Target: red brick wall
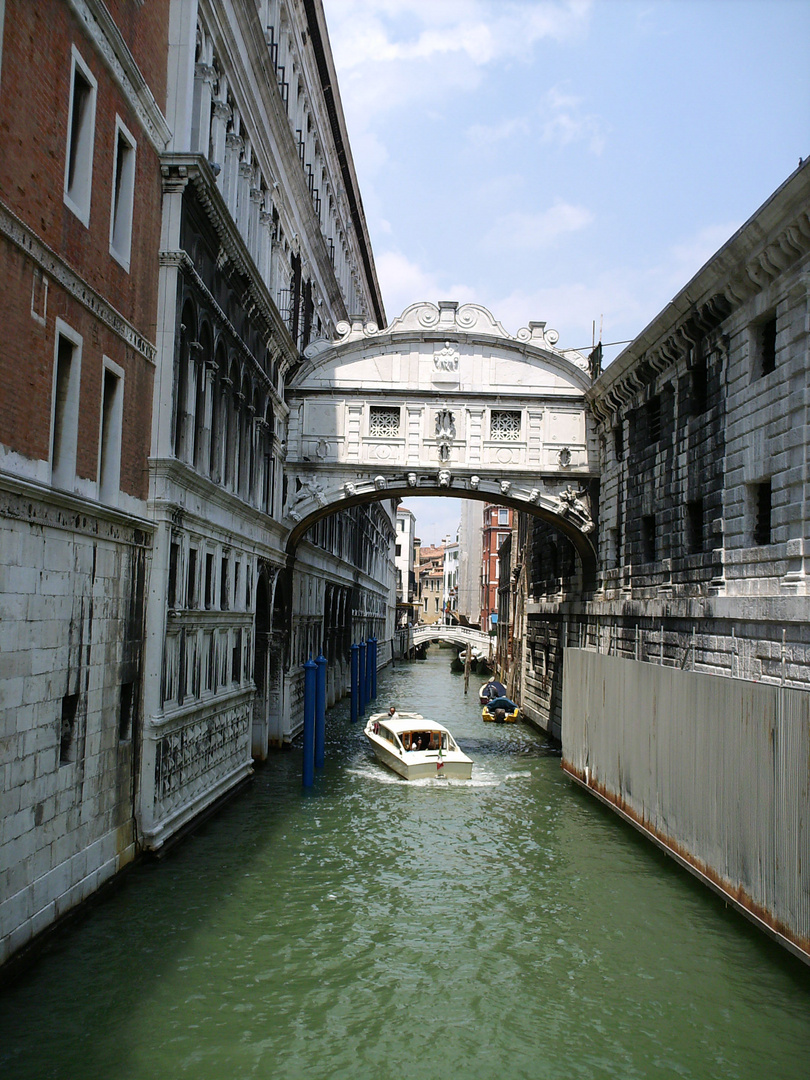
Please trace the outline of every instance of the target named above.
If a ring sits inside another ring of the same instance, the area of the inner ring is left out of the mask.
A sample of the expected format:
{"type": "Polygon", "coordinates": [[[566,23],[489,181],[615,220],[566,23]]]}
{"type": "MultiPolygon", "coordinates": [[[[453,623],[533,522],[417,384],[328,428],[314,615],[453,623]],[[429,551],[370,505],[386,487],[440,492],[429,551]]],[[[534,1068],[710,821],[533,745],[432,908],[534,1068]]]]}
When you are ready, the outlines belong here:
{"type": "MultiPolygon", "coordinates": [[[[155,341],[157,273],[161,199],[158,156],[68,6],[58,0],[7,0],[0,93],[0,198],[143,333],[151,341],[155,341]],[[70,89],[71,47],[74,43],[98,82],[89,228],[85,227],[63,201],[70,89]],[[137,141],[135,192],[131,261],[128,274],[108,252],[114,157],[116,113],[137,141]]],[[[141,8],[131,2],[113,6],[132,9],[129,21],[135,23],[139,13],[150,11],[150,67],[164,72],[160,81],[161,93],[165,98],[165,84],[167,25],[160,34],[157,13],[167,14],[167,5],[147,3],[141,8]]]]}
{"type": "MultiPolygon", "coordinates": [[[[58,0],[6,0],[0,106],[0,198],[35,234],[154,345],[156,330],[161,193],[158,155],[67,4],[58,0]],[[84,226],[63,201],[72,43],[98,81],[89,228],[84,226]],[[129,274],[108,252],[117,113],[137,142],[132,245],[129,274]]],[[[0,239],[0,443],[29,459],[48,460],[56,319],[57,315],[82,337],[77,475],[94,481],[97,477],[103,361],[105,354],[124,370],[124,415],[121,469],[121,490],[140,498],[146,497],[153,373],[152,365],[61,287],[49,279],[46,326],[42,326],[30,315],[35,262],[8,240],[0,239]]],[[[165,100],[169,0],[150,0],[142,6],[127,0],[113,0],[108,5],[161,106],[165,100]]]]}
{"type": "Polygon", "coordinates": [[[124,390],[120,488],[127,493],[142,500],[147,495],[147,462],[150,446],[153,364],[133,349],[53,280],[48,281],[47,320],[44,327],[30,315],[35,263],[14,244],[0,238],[0,278],[4,283],[2,302],[3,333],[0,337],[0,443],[29,459],[49,460],[50,432],[57,316],[82,338],[79,401],[79,426],[77,456],[77,476],[94,481],[97,477],[104,355],[124,369],[124,390]]]}

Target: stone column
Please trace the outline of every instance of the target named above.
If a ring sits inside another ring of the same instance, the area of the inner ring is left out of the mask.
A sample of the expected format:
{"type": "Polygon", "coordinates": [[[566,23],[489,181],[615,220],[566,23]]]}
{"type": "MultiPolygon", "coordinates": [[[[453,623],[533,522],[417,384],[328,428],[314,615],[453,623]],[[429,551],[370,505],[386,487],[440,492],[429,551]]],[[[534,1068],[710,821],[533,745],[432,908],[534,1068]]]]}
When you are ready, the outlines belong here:
{"type": "Polygon", "coordinates": [[[216,100],[213,104],[212,114],[210,124],[210,148],[211,160],[217,172],[217,183],[221,191],[224,183],[224,167],[226,152],[226,139],[227,125],[231,116],[231,109],[225,100],[216,100]]]}
{"type": "Polygon", "coordinates": [[[232,217],[236,220],[236,212],[238,196],[239,168],[241,152],[245,141],[237,134],[230,132],[225,137],[225,158],[223,172],[222,193],[232,217]]]}
{"type": "Polygon", "coordinates": [[[212,96],[213,85],[216,73],[214,68],[208,63],[198,62],[195,67],[194,92],[191,131],[191,151],[201,154],[208,160],[210,152],[212,96]]]}

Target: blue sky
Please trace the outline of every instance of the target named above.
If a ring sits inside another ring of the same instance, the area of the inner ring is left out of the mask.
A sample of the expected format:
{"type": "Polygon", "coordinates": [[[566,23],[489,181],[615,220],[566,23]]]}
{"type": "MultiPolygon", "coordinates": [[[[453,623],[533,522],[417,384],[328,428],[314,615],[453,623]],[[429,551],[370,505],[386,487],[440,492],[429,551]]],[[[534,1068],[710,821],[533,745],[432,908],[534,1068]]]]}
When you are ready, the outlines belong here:
{"type": "MultiPolygon", "coordinates": [[[[595,323],[606,343],[635,337],[726,239],[745,221],[810,151],[810,2],[806,0],[362,0],[323,0],[359,182],[389,322],[413,301],[449,299],[486,305],[511,334],[537,318],[560,332],[560,347],[588,349],[595,323]]],[[[455,528],[459,510],[451,500],[410,500],[423,542],[433,543],[455,528]]],[[[608,362],[621,349],[605,349],[608,362]]]]}

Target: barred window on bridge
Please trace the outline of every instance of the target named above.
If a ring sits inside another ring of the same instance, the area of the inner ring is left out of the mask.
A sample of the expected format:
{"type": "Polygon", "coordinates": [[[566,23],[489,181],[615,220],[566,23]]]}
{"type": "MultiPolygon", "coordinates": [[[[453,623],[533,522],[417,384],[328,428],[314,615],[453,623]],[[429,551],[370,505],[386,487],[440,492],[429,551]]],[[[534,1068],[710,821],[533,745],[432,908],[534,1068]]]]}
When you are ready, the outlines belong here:
{"type": "Polygon", "coordinates": [[[400,411],[399,407],[371,406],[369,418],[369,435],[373,437],[397,437],[400,432],[400,411]]]}
{"type": "Polygon", "coordinates": [[[521,423],[521,415],[519,411],[513,411],[493,410],[491,414],[490,431],[492,440],[509,441],[516,441],[520,439],[521,423]]]}

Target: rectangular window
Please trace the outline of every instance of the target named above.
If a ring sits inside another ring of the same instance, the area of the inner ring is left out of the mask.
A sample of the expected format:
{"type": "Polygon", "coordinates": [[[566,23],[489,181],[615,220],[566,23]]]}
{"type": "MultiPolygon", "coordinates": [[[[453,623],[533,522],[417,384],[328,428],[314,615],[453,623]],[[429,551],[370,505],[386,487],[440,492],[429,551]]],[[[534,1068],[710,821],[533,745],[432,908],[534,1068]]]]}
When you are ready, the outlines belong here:
{"type": "Polygon", "coordinates": [[[236,628],[233,633],[233,642],[231,672],[231,681],[237,684],[240,680],[242,649],[242,632],[241,628],[236,628]]]}
{"type": "Polygon", "coordinates": [[[62,697],[61,712],[60,741],[60,765],[68,764],[75,759],[75,746],[76,724],[79,696],[78,694],[69,694],[62,697]]]}
{"type": "Polygon", "coordinates": [[[755,545],[767,545],[772,543],[772,488],[771,479],[753,486],[753,540],[755,545]]]}
{"type": "Polygon", "coordinates": [[[519,411],[492,410],[490,420],[490,436],[493,440],[506,441],[516,441],[520,440],[521,424],[521,415],[519,411]]]}
{"type": "Polygon", "coordinates": [[[179,555],[179,543],[173,540],[170,545],[169,570],[167,597],[169,609],[175,609],[177,602],[177,587],[179,555]]]}
{"type": "Polygon", "coordinates": [[[188,609],[194,609],[197,605],[197,549],[190,547],[188,555],[188,566],[186,588],[186,602],[185,607],[188,609]]]}
{"type": "Polygon", "coordinates": [[[122,436],[123,398],[123,370],[105,358],[104,363],[99,448],[99,471],[98,482],[99,500],[111,504],[117,503],[120,484],[120,467],[122,436]]]}
{"type": "Polygon", "coordinates": [[[369,421],[369,435],[373,437],[397,437],[400,432],[400,409],[384,406],[370,406],[369,421]]]}
{"type": "Polygon", "coordinates": [[[120,690],[119,703],[119,741],[127,741],[131,739],[132,731],[132,723],[134,699],[134,684],[131,682],[121,684],[120,690]]]}
{"type": "Polygon", "coordinates": [[[76,49],[72,47],[71,79],[64,189],[64,202],[85,226],[89,225],[97,84],[90,70],[76,49]]]}
{"type": "Polygon", "coordinates": [[[754,377],[762,377],[774,371],[776,367],[776,346],[777,326],[776,315],[773,313],[752,327],[752,341],[754,356],[754,377]]]}
{"type": "Polygon", "coordinates": [[[220,610],[229,610],[229,562],[228,557],[223,555],[221,562],[220,587],[220,610]]]}
{"type": "Polygon", "coordinates": [[[128,272],[130,267],[131,244],[134,202],[136,145],[134,139],[119,117],[116,117],[116,133],[110,230],[110,253],[128,272]]]}
{"type": "Polygon", "coordinates": [[[704,511],[702,498],[690,501],[686,503],[687,547],[688,552],[694,554],[704,551],[704,511]]]}
{"type": "Polygon", "coordinates": [[[661,399],[659,394],[649,399],[645,407],[645,411],[647,426],[647,440],[649,445],[655,444],[659,441],[661,433],[661,399]]]}
{"type": "Polygon", "coordinates": [[[400,544],[396,544],[395,549],[395,553],[396,557],[400,557],[402,553],[402,545],[400,544]]]}
{"type": "Polygon", "coordinates": [[[210,610],[213,603],[213,585],[214,563],[214,553],[210,552],[206,554],[205,571],[205,581],[204,604],[206,610],[210,610]]]}
{"type": "Polygon", "coordinates": [[[622,422],[621,422],[613,429],[614,443],[614,449],[616,460],[619,461],[623,460],[624,454],[624,435],[622,422]]]}
{"type": "Polygon", "coordinates": [[[498,519],[497,524],[502,525],[509,525],[509,508],[500,508],[498,511],[498,519]]]}
{"type": "Polygon", "coordinates": [[[51,478],[54,485],[62,488],[73,489],[75,481],[79,410],[81,339],[57,318],[56,325],[55,367],[54,373],[51,435],[51,478]]]}
{"type": "Polygon", "coordinates": [[[653,562],[656,557],[656,538],[655,519],[653,515],[646,515],[642,517],[642,539],[643,557],[646,562],[653,562]]]}
{"type": "Polygon", "coordinates": [[[708,371],[706,359],[699,359],[690,370],[691,409],[692,415],[701,415],[706,411],[708,404],[708,371]]]}

